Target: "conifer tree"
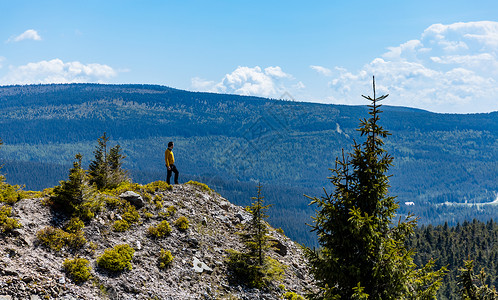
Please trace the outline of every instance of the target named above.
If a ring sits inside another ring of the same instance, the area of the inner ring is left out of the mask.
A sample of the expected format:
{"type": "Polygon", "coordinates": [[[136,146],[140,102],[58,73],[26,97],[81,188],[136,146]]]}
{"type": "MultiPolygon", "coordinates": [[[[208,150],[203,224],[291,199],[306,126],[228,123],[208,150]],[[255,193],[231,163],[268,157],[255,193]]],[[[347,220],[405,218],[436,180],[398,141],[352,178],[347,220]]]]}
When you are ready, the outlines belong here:
{"type": "Polygon", "coordinates": [[[75,157],[75,161],[73,162],[73,166],[69,171],[69,180],[61,181],[59,186],[54,187],[54,195],[52,199],[56,209],[62,210],[63,211],[70,215],[74,215],[84,220],[91,219],[94,215],[94,213],[100,209],[100,203],[95,190],[89,183],[89,178],[82,166],[82,155],[78,153],[75,157]]]}
{"type": "Polygon", "coordinates": [[[475,275],[473,269],[473,260],[468,260],[464,261],[464,268],[459,269],[461,273],[458,277],[458,283],[461,287],[460,292],[463,300],[493,300],[498,299],[498,292],[492,287],[490,287],[485,283],[486,275],[483,269],[479,274],[480,275],[475,275]]]}
{"type": "Polygon", "coordinates": [[[264,198],[261,193],[261,185],[258,185],[257,197],[252,197],[255,202],[250,206],[245,208],[253,215],[251,221],[247,223],[241,236],[244,244],[244,252],[231,251],[228,262],[231,270],[234,272],[235,277],[244,282],[251,287],[261,288],[265,287],[272,281],[280,278],[283,273],[283,269],[279,262],[273,259],[268,255],[268,251],[272,248],[273,244],[270,240],[268,225],[265,220],[268,218],[266,211],[271,205],[264,205],[264,198]]]}
{"type": "Polygon", "coordinates": [[[342,159],[337,158],[330,179],[335,188],[334,193],[328,194],[325,190],[325,196],[312,198],[312,204],[317,204],[317,211],[311,227],[318,235],[318,240],[321,248],[317,250],[308,248],[305,252],[312,273],[320,290],[309,296],[314,299],[432,299],[439,287],[443,270],[432,272],[433,261],[418,270],[412,260],[413,252],[405,247],[405,242],[417,224],[412,215],[396,224],[392,221],[399,206],[393,197],[388,195],[389,181],[388,171],[394,159],[382,148],[384,139],[390,134],[379,125],[380,102],[389,95],[377,97],[375,90],[375,81],[373,81],[373,98],[361,95],[369,101],[369,119],[362,119],[358,130],[366,140],[361,144],[354,142],[352,154],[345,155],[343,150],[342,159]]]}
{"type": "Polygon", "coordinates": [[[108,143],[109,139],[104,131],[103,136],[98,139],[98,143],[94,151],[94,160],[91,161],[89,167],[90,183],[96,185],[97,189],[101,190],[103,189],[116,187],[120,183],[127,180],[127,173],[122,168],[122,160],[126,157],[121,154],[121,148],[119,144],[109,150],[108,149],[108,143]]]}

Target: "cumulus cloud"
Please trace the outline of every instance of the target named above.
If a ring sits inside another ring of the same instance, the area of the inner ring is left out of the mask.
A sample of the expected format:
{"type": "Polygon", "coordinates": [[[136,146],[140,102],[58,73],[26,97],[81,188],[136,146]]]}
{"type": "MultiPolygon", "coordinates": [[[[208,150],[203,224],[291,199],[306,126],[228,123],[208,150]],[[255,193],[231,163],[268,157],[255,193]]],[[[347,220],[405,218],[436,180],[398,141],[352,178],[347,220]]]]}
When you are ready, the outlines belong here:
{"type": "Polygon", "coordinates": [[[11,84],[26,84],[49,83],[72,83],[95,82],[104,82],[103,80],[116,76],[117,72],[110,66],[96,63],[86,64],[76,61],[66,63],[59,59],[53,59],[53,60],[30,63],[20,66],[10,66],[7,74],[0,80],[0,84],[6,85],[11,84]]]}
{"type": "Polygon", "coordinates": [[[17,42],[25,40],[32,40],[39,41],[43,39],[41,37],[36,30],[32,29],[29,29],[17,36],[13,37],[12,37],[6,42],[17,42]]]}
{"type": "Polygon", "coordinates": [[[231,73],[227,74],[218,82],[211,81],[196,77],[192,78],[192,87],[197,90],[221,93],[231,93],[236,94],[269,97],[279,97],[282,93],[286,91],[286,84],[293,81],[293,76],[285,72],[278,66],[271,66],[264,69],[258,66],[255,67],[239,66],[231,73]]]}
{"type": "Polygon", "coordinates": [[[329,69],[322,66],[312,65],[310,65],[310,68],[321,74],[326,76],[330,76],[332,75],[332,71],[329,69]]]}
{"type": "Polygon", "coordinates": [[[498,103],[495,96],[498,92],[498,22],[479,22],[457,23],[448,25],[438,24],[431,25],[423,32],[418,40],[411,40],[396,47],[389,47],[386,53],[366,64],[361,70],[354,72],[338,67],[339,75],[331,80],[329,84],[333,94],[329,99],[335,103],[355,104],[366,104],[358,95],[368,93],[371,89],[371,77],[375,74],[378,92],[391,93],[387,104],[415,107],[441,112],[480,112],[498,110],[498,103]]]}

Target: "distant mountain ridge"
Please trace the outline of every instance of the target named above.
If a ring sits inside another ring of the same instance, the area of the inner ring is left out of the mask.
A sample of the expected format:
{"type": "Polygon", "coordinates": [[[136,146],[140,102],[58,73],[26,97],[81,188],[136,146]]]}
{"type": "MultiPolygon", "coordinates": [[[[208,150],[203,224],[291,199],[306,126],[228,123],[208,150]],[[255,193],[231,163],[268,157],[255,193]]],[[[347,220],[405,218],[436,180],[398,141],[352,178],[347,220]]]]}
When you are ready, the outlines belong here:
{"type": "MultiPolygon", "coordinates": [[[[312,242],[306,226],[314,212],[303,195],[318,196],[323,194],[322,187],[331,188],[326,178],[342,148],[350,152],[353,141],[363,142],[356,129],[360,118],[368,118],[366,106],[331,105],[222,94],[191,92],[155,85],[62,84],[62,85],[0,86],[0,137],[5,142],[0,151],[0,159],[9,183],[25,184],[28,189],[40,189],[54,185],[67,176],[67,167],[76,153],[81,152],[86,162],[91,158],[95,142],[105,131],[113,143],[119,143],[127,156],[125,163],[136,181],[145,182],[165,178],[163,155],[167,141],[175,140],[175,153],[183,180],[196,179],[206,182],[240,205],[248,205],[256,182],[262,182],[267,191],[267,201],[274,204],[270,221],[274,225],[290,232],[289,236],[301,242],[312,242]],[[25,165],[33,167],[27,172],[25,165]]],[[[395,157],[391,181],[393,195],[397,195],[402,207],[400,213],[411,211],[421,216],[423,223],[447,221],[451,224],[470,218],[488,219],[498,212],[495,206],[467,207],[449,206],[444,203],[479,203],[495,201],[498,190],[497,172],[498,168],[498,112],[479,114],[439,114],[412,108],[384,106],[380,122],[392,135],[385,140],[387,150],[395,157]],[[405,206],[404,202],[414,202],[415,206],[405,206]]]]}

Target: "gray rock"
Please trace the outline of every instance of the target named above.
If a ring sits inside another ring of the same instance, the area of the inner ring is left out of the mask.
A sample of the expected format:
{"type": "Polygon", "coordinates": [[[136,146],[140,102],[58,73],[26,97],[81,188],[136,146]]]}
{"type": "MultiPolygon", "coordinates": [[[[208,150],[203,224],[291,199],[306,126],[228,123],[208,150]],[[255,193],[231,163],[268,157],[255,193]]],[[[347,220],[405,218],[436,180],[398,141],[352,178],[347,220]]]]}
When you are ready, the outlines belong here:
{"type": "Polygon", "coordinates": [[[287,254],[288,251],[287,246],[286,247],[283,243],[276,239],[271,239],[269,240],[275,244],[273,244],[274,250],[275,252],[282,256],[288,255],[287,254]]]}
{"type": "Polygon", "coordinates": [[[194,257],[193,260],[193,268],[195,272],[200,273],[204,272],[205,270],[208,274],[209,273],[213,272],[213,270],[203,262],[201,261],[196,257],[194,257]]]}
{"type": "Polygon", "coordinates": [[[199,246],[199,241],[195,238],[191,238],[187,240],[188,243],[191,248],[198,248],[199,246]]]}
{"type": "Polygon", "coordinates": [[[235,217],[241,222],[244,221],[245,218],[244,217],[241,213],[237,213],[236,215],[235,213],[235,217]]]}
{"type": "Polygon", "coordinates": [[[128,201],[132,204],[138,208],[140,208],[144,206],[145,204],[142,197],[138,194],[132,191],[127,191],[118,196],[128,201]]]}
{"type": "Polygon", "coordinates": [[[11,296],[7,295],[0,295],[0,300],[10,300],[13,298],[11,296]]]}
{"type": "Polygon", "coordinates": [[[223,210],[228,211],[230,207],[230,203],[226,201],[221,201],[219,204],[219,205],[223,210]]]}

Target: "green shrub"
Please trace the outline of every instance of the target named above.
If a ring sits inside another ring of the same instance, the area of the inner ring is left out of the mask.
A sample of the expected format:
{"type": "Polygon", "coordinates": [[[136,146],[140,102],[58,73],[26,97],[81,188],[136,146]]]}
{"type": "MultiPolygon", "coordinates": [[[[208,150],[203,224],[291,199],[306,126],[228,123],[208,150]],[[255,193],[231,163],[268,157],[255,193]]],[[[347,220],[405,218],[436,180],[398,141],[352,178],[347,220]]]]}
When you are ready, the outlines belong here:
{"type": "Polygon", "coordinates": [[[283,298],[287,300],[305,300],[305,298],[304,297],[293,292],[287,292],[283,294],[283,298]]]}
{"type": "Polygon", "coordinates": [[[159,268],[164,269],[168,267],[170,265],[174,258],[169,250],[167,250],[161,249],[160,255],[158,260],[159,262],[159,268]]]}
{"type": "Polygon", "coordinates": [[[129,229],[130,225],[126,220],[116,220],[113,224],[113,230],[117,232],[123,232],[129,229]]]}
{"type": "Polygon", "coordinates": [[[13,230],[22,226],[18,221],[17,219],[9,217],[11,216],[12,207],[6,205],[2,205],[1,207],[0,205],[0,231],[6,233],[4,232],[9,232],[13,230]]]}
{"type": "Polygon", "coordinates": [[[156,226],[150,226],[148,229],[148,234],[153,237],[158,238],[162,237],[166,235],[169,235],[171,231],[171,227],[167,220],[163,220],[156,226]]]}
{"type": "Polygon", "coordinates": [[[127,244],[120,244],[111,249],[105,249],[104,254],[97,258],[97,265],[102,268],[112,271],[117,272],[125,270],[131,270],[132,268],[131,260],[132,260],[135,250],[127,244]]]}
{"type": "Polygon", "coordinates": [[[90,272],[89,261],[83,258],[77,258],[73,259],[66,259],[63,264],[64,269],[68,275],[73,281],[77,283],[84,282],[89,279],[90,275],[91,275],[90,272]]]}
{"type": "Polygon", "coordinates": [[[173,216],[175,215],[177,210],[175,206],[168,206],[166,215],[169,216],[173,216]]]}
{"type": "Polygon", "coordinates": [[[65,181],[61,181],[59,186],[54,187],[53,194],[51,201],[55,208],[64,212],[70,215],[76,216],[84,220],[88,220],[94,217],[95,213],[99,211],[101,207],[101,203],[98,195],[94,187],[89,184],[88,177],[85,170],[82,167],[82,154],[77,154],[73,163],[73,167],[69,171],[69,178],[65,181]]]}
{"type": "Polygon", "coordinates": [[[181,231],[186,231],[189,227],[189,222],[187,218],[183,216],[180,216],[174,223],[174,225],[181,231]]]}
{"type": "Polygon", "coordinates": [[[128,203],[125,205],[125,209],[123,211],[122,218],[128,222],[130,224],[138,223],[140,216],[138,212],[134,206],[128,203]]]}
{"type": "Polygon", "coordinates": [[[158,210],[163,208],[163,201],[162,197],[161,197],[158,195],[157,194],[154,198],[154,202],[153,200],[156,209],[158,209],[158,210]]]}
{"type": "Polygon", "coordinates": [[[214,191],[206,185],[206,184],[195,181],[191,181],[193,180],[190,181],[185,184],[195,185],[200,187],[204,190],[209,192],[214,191]]]}
{"type": "Polygon", "coordinates": [[[2,175],[0,175],[0,202],[6,203],[11,205],[18,201],[22,198],[20,190],[22,188],[18,185],[11,185],[5,182],[5,177],[2,175]]]}
{"type": "Polygon", "coordinates": [[[284,266],[276,260],[268,256],[265,259],[261,266],[252,260],[249,254],[233,250],[227,250],[228,254],[227,262],[228,266],[231,271],[234,278],[239,280],[249,287],[258,289],[267,287],[271,282],[281,280],[284,273],[284,266]]]}
{"type": "Polygon", "coordinates": [[[139,193],[143,187],[139,184],[126,181],[120,183],[117,187],[113,189],[105,190],[104,193],[107,194],[117,196],[127,191],[133,191],[139,193]]]}
{"type": "Polygon", "coordinates": [[[75,233],[82,230],[85,226],[83,222],[78,217],[74,217],[66,224],[65,229],[66,231],[70,233],[75,233]]]}
{"type": "Polygon", "coordinates": [[[143,192],[145,193],[141,193],[141,195],[144,201],[148,203],[152,203],[152,196],[147,192],[143,192]]]}
{"type": "Polygon", "coordinates": [[[75,233],[69,233],[59,228],[55,228],[50,226],[48,226],[38,231],[36,235],[38,240],[45,246],[51,249],[56,251],[60,251],[63,247],[67,247],[74,250],[82,248],[86,242],[83,231],[79,231],[75,233]]]}
{"type": "Polygon", "coordinates": [[[160,191],[172,190],[172,186],[167,183],[168,182],[162,181],[156,181],[145,185],[145,190],[150,193],[152,193],[160,191]]]}

